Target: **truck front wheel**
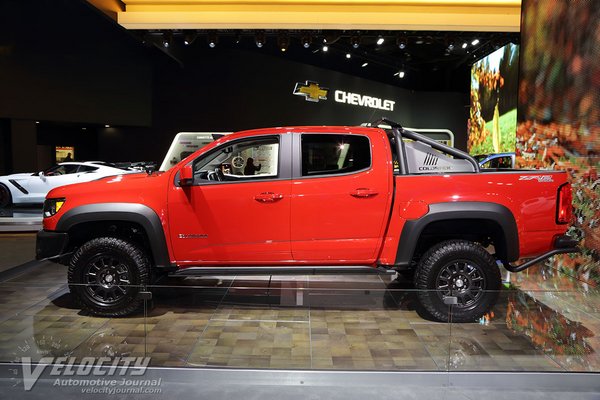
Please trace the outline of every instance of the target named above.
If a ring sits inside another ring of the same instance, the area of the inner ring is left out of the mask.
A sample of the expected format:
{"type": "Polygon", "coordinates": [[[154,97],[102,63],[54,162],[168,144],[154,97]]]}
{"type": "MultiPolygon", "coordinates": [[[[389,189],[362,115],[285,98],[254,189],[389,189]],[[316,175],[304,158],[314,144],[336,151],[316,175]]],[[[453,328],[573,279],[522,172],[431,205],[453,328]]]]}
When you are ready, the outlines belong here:
{"type": "Polygon", "coordinates": [[[90,313],[101,316],[114,317],[124,316],[135,312],[140,309],[143,301],[138,296],[140,289],[149,282],[149,262],[144,252],[137,246],[127,241],[112,237],[102,237],[93,239],[85,243],[76,251],[71,260],[68,271],[68,281],[70,290],[79,306],[90,313]]]}
{"type": "Polygon", "coordinates": [[[498,297],[501,286],[500,271],[494,259],[481,245],[465,240],[451,240],[439,243],[428,250],[420,260],[415,277],[415,285],[418,290],[417,296],[426,316],[439,321],[448,322],[470,322],[478,320],[493,307],[498,297]]]}

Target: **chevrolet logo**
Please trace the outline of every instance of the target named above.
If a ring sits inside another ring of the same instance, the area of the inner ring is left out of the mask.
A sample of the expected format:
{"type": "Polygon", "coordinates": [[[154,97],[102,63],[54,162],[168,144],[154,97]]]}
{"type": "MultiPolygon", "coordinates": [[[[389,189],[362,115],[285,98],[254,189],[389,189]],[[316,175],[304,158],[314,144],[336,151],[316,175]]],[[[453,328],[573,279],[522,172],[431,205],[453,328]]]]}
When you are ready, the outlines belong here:
{"type": "Polygon", "coordinates": [[[318,83],[306,80],[305,83],[298,82],[295,86],[293,93],[295,95],[304,96],[306,101],[314,102],[318,102],[321,100],[326,100],[329,89],[320,87],[318,83]]]}

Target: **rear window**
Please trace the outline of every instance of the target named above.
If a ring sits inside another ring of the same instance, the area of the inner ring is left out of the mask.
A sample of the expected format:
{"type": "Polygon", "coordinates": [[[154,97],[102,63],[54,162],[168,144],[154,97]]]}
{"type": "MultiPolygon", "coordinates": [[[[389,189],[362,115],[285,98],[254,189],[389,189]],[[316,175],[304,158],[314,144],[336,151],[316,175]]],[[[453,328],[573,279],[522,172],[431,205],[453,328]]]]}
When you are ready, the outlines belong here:
{"type": "Polygon", "coordinates": [[[333,175],[350,173],[366,169],[371,166],[371,155],[369,139],[365,136],[355,135],[329,134],[302,134],[302,176],[327,175],[333,175]]]}

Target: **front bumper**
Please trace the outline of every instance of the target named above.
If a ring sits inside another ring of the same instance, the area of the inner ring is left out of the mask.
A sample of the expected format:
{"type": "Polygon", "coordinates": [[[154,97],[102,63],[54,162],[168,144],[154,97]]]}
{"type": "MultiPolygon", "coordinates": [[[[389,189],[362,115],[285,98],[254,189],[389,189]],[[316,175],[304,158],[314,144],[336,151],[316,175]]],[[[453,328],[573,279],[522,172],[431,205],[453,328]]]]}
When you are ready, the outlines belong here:
{"type": "Polygon", "coordinates": [[[62,255],[68,244],[68,234],[66,233],[47,231],[42,230],[37,233],[36,244],[36,260],[55,259],[62,255]]]}
{"type": "Polygon", "coordinates": [[[562,235],[555,238],[554,243],[554,248],[548,252],[541,255],[533,259],[518,265],[513,265],[509,263],[503,263],[506,269],[511,272],[520,272],[553,256],[558,254],[571,253],[577,253],[581,251],[578,247],[578,241],[567,235],[562,235]]]}

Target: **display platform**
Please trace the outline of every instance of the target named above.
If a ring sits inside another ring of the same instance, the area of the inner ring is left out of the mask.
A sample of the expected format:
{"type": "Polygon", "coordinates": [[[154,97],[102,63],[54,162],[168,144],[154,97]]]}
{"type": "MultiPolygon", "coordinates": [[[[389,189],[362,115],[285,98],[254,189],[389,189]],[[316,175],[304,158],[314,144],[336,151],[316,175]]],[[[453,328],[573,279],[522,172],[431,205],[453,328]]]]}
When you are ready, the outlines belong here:
{"type": "Polygon", "coordinates": [[[43,219],[41,206],[29,206],[25,207],[13,207],[0,209],[0,232],[34,232],[40,230],[42,227],[42,219],[43,219]]]}
{"type": "Polygon", "coordinates": [[[48,262],[40,262],[10,276],[0,283],[0,361],[11,362],[27,355],[37,362],[43,357],[150,357],[150,367],[197,367],[364,371],[463,371],[600,372],[600,292],[552,271],[513,275],[514,281],[501,291],[498,303],[483,319],[472,323],[441,323],[423,319],[415,299],[418,293],[409,281],[378,276],[297,276],[273,277],[237,276],[172,279],[148,288],[154,298],[146,302],[144,311],[130,317],[106,318],[85,314],[73,301],[66,283],[66,267],[48,262]]]}

